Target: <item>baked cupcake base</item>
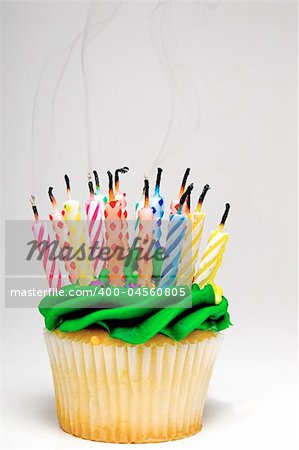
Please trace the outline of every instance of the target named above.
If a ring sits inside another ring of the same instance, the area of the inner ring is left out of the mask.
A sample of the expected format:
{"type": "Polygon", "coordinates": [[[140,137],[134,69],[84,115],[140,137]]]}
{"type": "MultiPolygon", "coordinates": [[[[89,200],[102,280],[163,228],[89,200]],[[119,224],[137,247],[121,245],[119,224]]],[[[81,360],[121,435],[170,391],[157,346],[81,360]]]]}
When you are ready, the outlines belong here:
{"type": "Polygon", "coordinates": [[[119,340],[110,338],[106,331],[90,328],[79,332],[71,333],[53,332],[45,331],[45,337],[50,358],[53,376],[58,417],[61,428],[65,431],[81,438],[97,441],[120,443],[143,443],[169,441],[186,437],[199,432],[202,426],[201,422],[208,386],[215,360],[223,337],[218,333],[195,331],[180,342],[176,342],[165,336],[159,334],[144,344],[132,345],[119,340]]]}

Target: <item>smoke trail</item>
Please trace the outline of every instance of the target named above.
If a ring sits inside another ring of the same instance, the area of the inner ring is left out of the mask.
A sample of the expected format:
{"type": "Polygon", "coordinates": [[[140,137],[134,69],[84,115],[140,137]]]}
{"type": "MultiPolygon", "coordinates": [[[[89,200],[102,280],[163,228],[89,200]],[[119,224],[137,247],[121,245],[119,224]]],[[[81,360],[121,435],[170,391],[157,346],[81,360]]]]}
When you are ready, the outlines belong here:
{"type": "MultiPolygon", "coordinates": [[[[155,16],[160,12],[159,23],[159,27],[160,47],[162,51],[162,58],[160,62],[163,66],[167,76],[169,84],[170,92],[170,110],[168,123],[166,129],[165,135],[163,139],[162,144],[158,153],[148,173],[150,175],[151,175],[162,158],[169,136],[171,130],[174,117],[175,109],[175,83],[170,63],[168,57],[168,53],[166,49],[164,33],[165,31],[164,23],[166,15],[165,14],[167,7],[168,18],[170,18],[171,10],[171,2],[159,4],[154,8],[150,16],[149,21],[149,32],[151,40],[153,47],[155,47],[154,40],[155,40],[155,36],[152,28],[154,24],[155,16]]],[[[157,55],[159,50],[160,49],[156,49],[157,55]]]]}
{"type": "MultiPolygon", "coordinates": [[[[182,104],[189,115],[189,121],[192,126],[192,130],[191,135],[188,130],[188,140],[191,140],[198,130],[200,123],[200,98],[190,73],[184,72],[185,65],[181,54],[179,50],[179,43],[192,31],[201,25],[193,26],[183,31],[178,41],[174,38],[172,14],[172,10],[173,0],[169,0],[155,6],[149,18],[149,33],[152,45],[154,49],[167,78],[171,95],[170,100],[169,118],[161,146],[148,173],[152,174],[156,167],[161,165],[162,161],[167,157],[175,129],[174,124],[175,120],[179,114],[178,109],[178,100],[182,104]],[[159,33],[154,33],[154,24],[159,18],[159,33]],[[173,59],[179,62],[174,69],[173,59]]],[[[201,11],[204,15],[204,8],[214,9],[218,6],[219,0],[208,0],[195,6],[201,6],[201,11]]]]}
{"type": "Polygon", "coordinates": [[[43,63],[34,94],[31,127],[31,191],[35,193],[36,187],[36,165],[37,155],[36,136],[38,103],[44,88],[46,92],[50,94],[51,126],[51,136],[54,137],[55,133],[55,105],[60,86],[75,49],[82,38],[81,53],[81,66],[84,89],[86,126],[87,146],[87,163],[89,168],[92,164],[92,159],[90,143],[89,115],[89,106],[85,62],[85,52],[88,44],[100,34],[109,26],[116,14],[122,2],[114,3],[112,12],[110,7],[106,18],[102,16],[102,10],[101,5],[90,2],[87,11],[84,28],[71,40],[70,44],[65,47],[51,51],[43,63]],[[50,83],[51,87],[47,89],[47,83],[50,83]],[[94,22],[91,23],[92,18],[94,22]]]}
{"type": "Polygon", "coordinates": [[[93,166],[92,163],[91,138],[90,127],[90,103],[89,98],[88,83],[86,67],[85,61],[86,57],[86,49],[91,40],[92,40],[106,29],[111,23],[113,19],[117,13],[121,3],[116,3],[114,9],[112,9],[111,14],[105,19],[96,22],[98,28],[95,33],[95,28],[91,21],[96,19],[99,14],[101,14],[101,10],[98,8],[98,4],[91,3],[87,13],[81,48],[81,70],[82,74],[84,91],[85,123],[86,130],[87,160],[87,171],[91,171],[93,166]]]}

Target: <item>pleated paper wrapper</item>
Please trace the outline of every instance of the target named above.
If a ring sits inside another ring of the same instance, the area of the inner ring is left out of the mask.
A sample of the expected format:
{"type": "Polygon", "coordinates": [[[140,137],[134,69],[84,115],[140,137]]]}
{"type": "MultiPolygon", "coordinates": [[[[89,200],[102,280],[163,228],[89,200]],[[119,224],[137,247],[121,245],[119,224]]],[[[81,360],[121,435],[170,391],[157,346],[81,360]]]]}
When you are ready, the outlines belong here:
{"type": "Polygon", "coordinates": [[[194,343],[181,343],[173,341],[173,344],[153,345],[95,345],[91,343],[63,337],[57,333],[45,331],[45,337],[49,354],[53,376],[59,424],[64,431],[85,439],[105,442],[128,443],[157,442],[178,439],[188,436],[200,431],[203,411],[209,382],[216,357],[220,348],[222,337],[219,333],[211,337],[194,343]]]}

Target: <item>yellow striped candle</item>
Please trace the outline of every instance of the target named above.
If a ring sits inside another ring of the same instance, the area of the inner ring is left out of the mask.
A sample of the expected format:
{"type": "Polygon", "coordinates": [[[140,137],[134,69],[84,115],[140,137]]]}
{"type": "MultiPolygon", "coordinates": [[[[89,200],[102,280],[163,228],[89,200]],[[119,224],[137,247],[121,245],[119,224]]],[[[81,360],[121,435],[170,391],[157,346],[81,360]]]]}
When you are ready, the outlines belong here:
{"type": "Polygon", "coordinates": [[[89,285],[94,278],[91,262],[87,258],[86,251],[87,253],[88,246],[86,246],[85,233],[85,229],[80,214],[80,205],[79,201],[73,200],[71,197],[70,182],[68,176],[65,174],[65,183],[66,181],[68,200],[64,204],[64,219],[68,225],[69,233],[69,239],[70,245],[73,249],[73,254],[78,253],[76,260],[76,265],[78,273],[78,281],[80,285],[89,285]]]}
{"type": "Polygon", "coordinates": [[[191,214],[189,213],[187,217],[188,221],[179,267],[177,278],[177,285],[186,285],[191,286],[195,270],[195,266],[198,258],[199,248],[203,230],[205,215],[201,210],[204,199],[209,188],[209,185],[205,185],[198,201],[195,211],[191,214]]]}
{"type": "Polygon", "coordinates": [[[214,283],[214,279],[222,262],[223,256],[229,236],[228,233],[224,232],[223,230],[228,214],[230,206],[227,202],[224,213],[219,226],[216,230],[212,231],[211,235],[209,236],[207,246],[204,253],[201,258],[198,269],[195,274],[194,281],[196,283],[202,288],[209,283],[214,283]]]}

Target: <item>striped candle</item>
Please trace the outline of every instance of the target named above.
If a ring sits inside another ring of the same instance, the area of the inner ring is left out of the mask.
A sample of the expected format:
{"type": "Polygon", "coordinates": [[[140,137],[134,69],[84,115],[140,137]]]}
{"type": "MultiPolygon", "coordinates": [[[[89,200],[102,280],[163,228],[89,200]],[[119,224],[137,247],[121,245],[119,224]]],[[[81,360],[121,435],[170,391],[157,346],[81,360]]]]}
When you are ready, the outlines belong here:
{"type": "Polygon", "coordinates": [[[56,200],[53,194],[53,188],[49,186],[48,192],[50,200],[54,209],[53,213],[49,215],[50,220],[61,250],[62,257],[64,261],[65,265],[65,269],[69,276],[69,279],[72,284],[76,283],[78,279],[78,273],[75,261],[68,259],[73,252],[71,248],[70,250],[69,233],[67,225],[64,219],[64,212],[58,211],[57,206],[56,200]]]}
{"type": "Polygon", "coordinates": [[[49,258],[51,254],[51,249],[50,245],[52,241],[49,233],[45,224],[41,222],[39,216],[34,196],[32,195],[30,199],[32,208],[34,214],[35,220],[32,226],[33,235],[37,243],[37,247],[39,251],[44,253],[41,259],[44,271],[48,282],[49,288],[55,289],[59,289],[63,286],[63,282],[61,272],[59,266],[58,260],[54,256],[51,260],[49,258]]]}
{"type": "MultiPolygon", "coordinates": [[[[176,199],[172,200],[170,207],[170,214],[176,214],[180,205],[180,200],[185,190],[186,183],[190,173],[190,168],[187,168],[184,174],[180,188],[179,193],[178,199],[176,199]]],[[[188,207],[186,203],[184,203],[184,204],[182,207],[182,213],[186,214],[187,212],[188,207]]]]}
{"type": "Polygon", "coordinates": [[[86,257],[87,249],[84,225],[80,215],[80,205],[79,201],[73,200],[71,197],[70,183],[67,174],[65,178],[67,189],[68,200],[64,204],[64,218],[68,226],[70,244],[75,253],[80,252],[76,259],[76,264],[78,272],[78,280],[80,285],[89,285],[94,278],[92,266],[90,260],[86,257]],[[83,254],[84,258],[81,258],[83,254]]]}
{"type": "Polygon", "coordinates": [[[138,270],[139,277],[138,281],[141,286],[154,287],[151,280],[153,271],[153,266],[151,256],[149,254],[152,242],[153,236],[153,213],[152,209],[149,205],[149,184],[147,179],[145,179],[144,192],[144,207],[139,209],[138,214],[138,241],[139,249],[143,250],[139,253],[138,270]]]}
{"type": "Polygon", "coordinates": [[[162,169],[158,168],[154,194],[150,199],[150,205],[152,209],[154,222],[153,234],[153,238],[155,242],[155,248],[160,248],[161,246],[162,229],[161,229],[164,212],[164,200],[160,193],[160,185],[161,181],[162,169]]]}
{"type": "Polygon", "coordinates": [[[221,264],[226,246],[229,237],[228,233],[223,232],[223,230],[228,214],[230,208],[230,204],[226,204],[225,211],[218,228],[212,232],[208,239],[207,246],[204,253],[201,258],[199,265],[194,278],[194,282],[198,284],[201,288],[209,283],[213,283],[216,275],[221,264]]]}
{"type": "MultiPolygon", "coordinates": [[[[94,196],[96,200],[100,201],[101,211],[102,215],[102,219],[104,219],[105,204],[107,201],[107,196],[101,193],[101,191],[98,173],[95,169],[93,172],[93,173],[95,181],[95,189],[94,196]]],[[[88,173],[88,181],[91,181],[91,175],[92,174],[88,173]]]]}
{"type": "Polygon", "coordinates": [[[129,235],[128,231],[127,212],[127,208],[126,193],[124,193],[120,192],[119,185],[119,175],[120,173],[124,174],[128,172],[129,168],[125,166],[125,167],[116,170],[115,173],[115,180],[114,178],[115,186],[115,200],[120,202],[121,206],[122,216],[121,221],[122,219],[122,238],[124,250],[124,256],[128,255],[129,251],[129,235]]]}
{"type": "Polygon", "coordinates": [[[118,286],[124,286],[124,259],[122,235],[122,214],[121,203],[115,200],[115,197],[113,189],[113,178],[112,173],[108,171],[109,183],[109,200],[106,205],[105,212],[106,236],[106,244],[110,251],[110,255],[107,262],[107,266],[109,270],[109,280],[111,285],[118,286]]]}
{"type": "Polygon", "coordinates": [[[101,253],[103,249],[105,242],[105,233],[104,222],[102,218],[103,214],[102,207],[102,202],[95,198],[93,184],[90,179],[88,183],[90,195],[90,199],[85,202],[86,213],[88,222],[88,232],[90,244],[92,255],[92,264],[95,277],[99,277],[102,270],[106,265],[106,261],[101,257],[101,253]]]}
{"type": "Polygon", "coordinates": [[[199,199],[194,213],[187,215],[188,222],[184,241],[182,251],[177,277],[177,284],[191,286],[195,270],[195,266],[198,258],[199,248],[203,230],[205,215],[201,210],[203,201],[209,188],[209,185],[205,185],[199,199]]]}
{"type": "MultiPolygon", "coordinates": [[[[135,216],[136,218],[134,228],[134,238],[133,240],[131,249],[135,248],[133,247],[138,247],[138,239],[137,241],[139,230],[139,224],[140,220],[139,217],[139,213],[142,208],[144,208],[144,198],[142,198],[136,203],[135,208],[135,216]]],[[[137,273],[138,266],[136,258],[137,258],[138,252],[133,252],[134,256],[134,257],[131,261],[131,266],[137,273]]],[[[144,187],[142,193],[144,197],[144,187]]]]}
{"type": "MultiPolygon", "coordinates": [[[[138,213],[141,208],[144,208],[144,198],[140,199],[142,200],[137,201],[136,205],[135,206],[135,216],[136,220],[135,225],[135,231],[137,235],[138,229],[138,213]]],[[[144,196],[144,189],[142,195],[144,196]]]]}
{"type": "Polygon", "coordinates": [[[162,266],[161,277],[159,287],[164,288],[175,285],[182,249],[182,246],[186,231],[186,225],[187,217],[182,214],[182,207],[185,202],[187,197],[193,188],[191,184],[181,198],[178,210],[176,214],[170,214],[166,243],[166,247],[162,266]]]}

